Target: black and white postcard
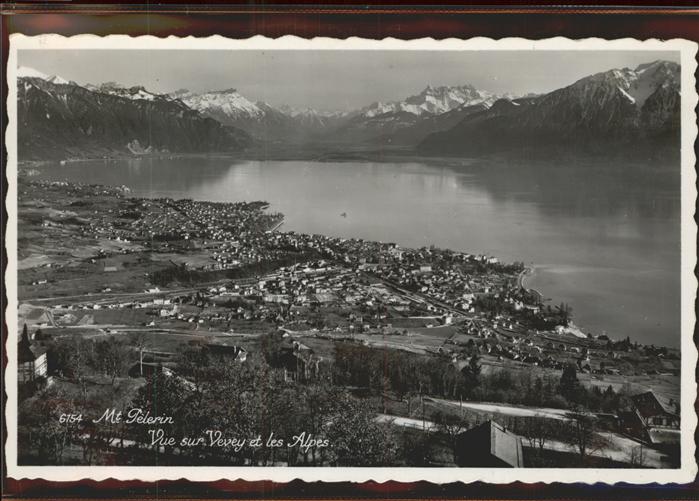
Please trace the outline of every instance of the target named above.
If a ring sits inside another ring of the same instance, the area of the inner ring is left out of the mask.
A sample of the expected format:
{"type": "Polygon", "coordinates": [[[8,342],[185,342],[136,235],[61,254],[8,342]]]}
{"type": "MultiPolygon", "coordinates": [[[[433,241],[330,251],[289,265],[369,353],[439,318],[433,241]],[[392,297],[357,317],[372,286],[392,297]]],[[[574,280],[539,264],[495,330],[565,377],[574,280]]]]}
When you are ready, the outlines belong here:
{"type": "Polygon", "coordinates": [[[247,39],[12,35],[8,67],[7,272],[7,473],[14,478],[73,479],[219,479],[539,482],[689,482],[697,475],[694,444],[697,352],[693,343],[696,251],[694,141],[696,137],[695,43],[682,40],[473,40],[247,39]]]}

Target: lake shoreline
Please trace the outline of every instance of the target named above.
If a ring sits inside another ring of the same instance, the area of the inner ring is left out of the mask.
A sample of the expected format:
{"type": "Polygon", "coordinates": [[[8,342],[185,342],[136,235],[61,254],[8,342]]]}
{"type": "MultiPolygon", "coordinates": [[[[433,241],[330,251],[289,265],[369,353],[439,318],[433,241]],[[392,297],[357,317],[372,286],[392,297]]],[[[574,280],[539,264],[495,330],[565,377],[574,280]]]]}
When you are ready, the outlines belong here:
{"type": "Polygon", "coordinates": [[[583,164],[586,170],[599,168],[600,161],[612,161],[616,171],[631,169],[638,173],[672,175],[672,170],[657,167],[659,162],[651,159],[642,161],[619,157],[609,158],[590,155],[580,157],[574,154],[563,154],[559,152],[548,154],[532,154],[531,150],[514,151],[466,157],[455,155],[430,155],[412,149],[399,147],[389,148],[332,149],[328,150],[309,148],[292,149],[271,151],[249,150],[234,153],[230,152],[188,153],[156,152],[140,155],[127,152],[114,152],[108,155],[91,157],[53,158],[30,160],[18,160],[17,164],[19,169],[57,163],[63,165],[74,163],[152,160],[203,159],[218,159],[234,161],[282,162],[295,161],[302,161],[324,163],[338,163],[369,162],[381,164],[402,163],[422,163],[429,166],[450,168],[458,171],[463,170],[495,168],[507,168],[536,165],[541,168],[567,168],[570,163],[583,164]]]}
{"type": "MultiPolygon", "coordinates": [[[[675,276],[640,274],[640,270],[666,268],[663,242],[677,238],[671,222],[673,202],[653,198],[659,184],[653,180],[634,198],[629,199],[627,185],[619,185],[620,176],[579,169],[575,175],[552,165],[546,171],[532,165],[509,173],[499,169],[484,169],[477,162],[463,167],[410,162],[404,163],[273,161],[231,161],[229,157],[191,156],[177,158],[150,158],[142,162],[120,161],[83,161],[33,167],[35,179],[130,186],[134,196],[182,198],[216,202],[268,199],[274,210],[285,214],[284,231],[391,242],[414,248],[434,246],[447,249],[496,256],[506,262],[569,263],[572,271],[564,275],[536,269],[521,278],[522,286],[547,291],[547,296],[576,306],[576,320],[595,334],[607,331],[619,337],[643,332],[638,340],[662,339],[664,344],[676,344],[662,331],[675,332],[673,310],[647,292],[660,287],[674,292],[675,276]],[[620,272],[613,274],[599,272],[610,267],[620,272]],[[607,236],[600,240],[599,230],[606,227],[607,236]],[[644,325],[643,316],[656,320],[644,325]],[[631,319],[626,311],[641,313],[631,319]],[[621,187],[626,198],[618,198],[621,187]],[[600,185],[608,191],[599,193],[600,185]]],[[[25,174],[33,168],[27,166],[21,171],[25,174]]]]}

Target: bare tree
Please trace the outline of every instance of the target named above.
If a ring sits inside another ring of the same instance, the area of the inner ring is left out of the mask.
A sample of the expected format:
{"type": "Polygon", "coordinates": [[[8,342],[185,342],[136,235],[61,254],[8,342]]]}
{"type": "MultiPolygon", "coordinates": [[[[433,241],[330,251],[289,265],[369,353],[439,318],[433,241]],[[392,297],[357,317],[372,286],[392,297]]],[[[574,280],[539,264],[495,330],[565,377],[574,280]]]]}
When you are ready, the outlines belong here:
{"type": "Polygon", "coordinates": [[[538,415],[531,417],[525,417],[522,422],[518,431],[528,440],[529,446],[533,448],[536,447],[540,450],[544,449],[547,441],[553,438],[554,434],[554,424],[551,420],[538,415]]]}
{"type": "Polygon", "coordinates": [[[570,436],[582,463],[588,457],[605,446],[607,442],[604,438],[595,431],[596,425],[596,416],[583,412],[571,412],[567,414],[569,421],[569,426],[570,436]]]}
{"type": "Polygon", "coordinates": [[[72,379],[78,382],[81,390],[83,405],[87,404],[87,378],[93,359],[93,351],[94,347],[92,342],[84,339],[80,335],[76,335],[71,338],[69,342],[61,346],[61,361],[59,364],[59,369],[65,369],[72,379]]]}
{"type": "Polygon", "coordinates": [[[641,467],[645,466],[647,458],[647,453],[642,443],[637,446],[632,448],[629,455],[629,463],[634,466],[641,467]]]}
{"type": "Polygon", "coordinates": [[[468,423],[463,419],[452,414],[439,412],[434,416],[434,420],[438,427],[438,429],[447,439],[452,452],[454,462],[456,462],[458,437],[461,432],[465,431],[468,427],[468,423]]]}
{"type": "Polygon", "coordinates": [[[129,333],[129,343],[137,349],[139,354],[139,366],[140,376],[143,376],[143,353],[144,349],[150,345],[147,338],[146,333],[141,331],[137,331],[129,333]]]}
{"type": "Polygon", "coordinates": [[[130,359],[130,351],[126,345],[113,338],[97,343],[95,350],[95,363],[98,370],[103,373],[111,377],[111,383],[114,387],[115,379],[126,372],[130,359]]]}

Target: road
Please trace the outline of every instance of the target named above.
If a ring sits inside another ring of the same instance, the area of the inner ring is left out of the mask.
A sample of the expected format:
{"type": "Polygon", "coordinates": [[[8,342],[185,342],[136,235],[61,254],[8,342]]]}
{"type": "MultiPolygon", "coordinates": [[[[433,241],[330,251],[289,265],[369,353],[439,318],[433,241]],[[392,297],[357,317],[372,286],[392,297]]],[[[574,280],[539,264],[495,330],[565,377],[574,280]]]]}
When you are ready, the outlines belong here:
{"type": "Polygon", "coordinates": [[[429,397],[425,397],[425,400],[480,412],[498,414],[517,417],[540,417],[565,421],[569,420],[568,415],[569,411],[563,409],[526,407],[520,407],[501,404],[488,403],[464,402],[454,401],[429,397]]]}
{"type": "Polygon", "coordinates": [[[76,299],[83,298],[95,301],[121,297],[147,297],[194,292],[213,286],[225,284],[244,285],[258,281],[260,277],[252,277],[236,279],[223,279],[211,282],[200,283],[195,287],[191,287],[175,289],[164,289],[157,292],[127,292],[121,293],[109,292],[89,293],[77,295],[63,296],[57,296],[38,298],[28,298],[24,299],[20,298],[20,303],[29,304],[32,302],[55,301],[61,301],[65,299],[76,299]]]}
{"type": "Polygon", "coordinates": [[[398,426],[428,431],[435,431],[439,426],[433,422],[425,420],[397,416],[385,414],[378,414],[374,421],[381,423],[386,423],[398,426]]]}
{"type": "MultiPolygon", "coordinates": [[[[81,326],[70,326],[70,334],[61,335],[61,327],[54,327],[58,332],[54,334],[57,337],[71,336],[74,329],[80,329],[98,331],[85,334],[85,337],[98,337],[132,333],[134,332],[155,333],[162,333],[174,336],[193,338],[194,337],[208,337],[212,338],[217,337],[227,338],[238,337],[258,337],[262,334],[248,333],[232,333],[220,331],[178,329],[158,327],[144,327],[124,325],[104,324],[93,324],[81,326]],[[111,330],[114,332],[106,332],[105,329],[111,330]]],[[[50,327],[45,330],[53,330],[54,328],[50,327]]]]}

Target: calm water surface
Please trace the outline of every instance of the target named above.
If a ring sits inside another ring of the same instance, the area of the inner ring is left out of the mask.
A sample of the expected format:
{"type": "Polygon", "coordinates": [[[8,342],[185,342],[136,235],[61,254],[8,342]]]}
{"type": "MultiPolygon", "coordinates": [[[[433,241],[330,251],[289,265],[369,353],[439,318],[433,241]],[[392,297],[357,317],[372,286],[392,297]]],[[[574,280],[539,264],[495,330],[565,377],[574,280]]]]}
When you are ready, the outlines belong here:
{"type": "Polygon", "coordinates": [[[556,302],[565,301],[573,305],[575,322],[586,331],[636,339],[640,342],[678,346],[680,337],[680,225],[679,174],[640,176],[620,173],[611,166],[554,165],[451,168],[412,163],[273,161],[232,161],[224,158],[100,161],[41,166],[37,178],[130,186],[135,196],[186,198],[215,201],[265,200],[287,217],[282,229],[394,242],[411,247],[434,245],[467,252],[491,254],[508,261],[519,260],[536,267],[528,283],[556,302]]]}

